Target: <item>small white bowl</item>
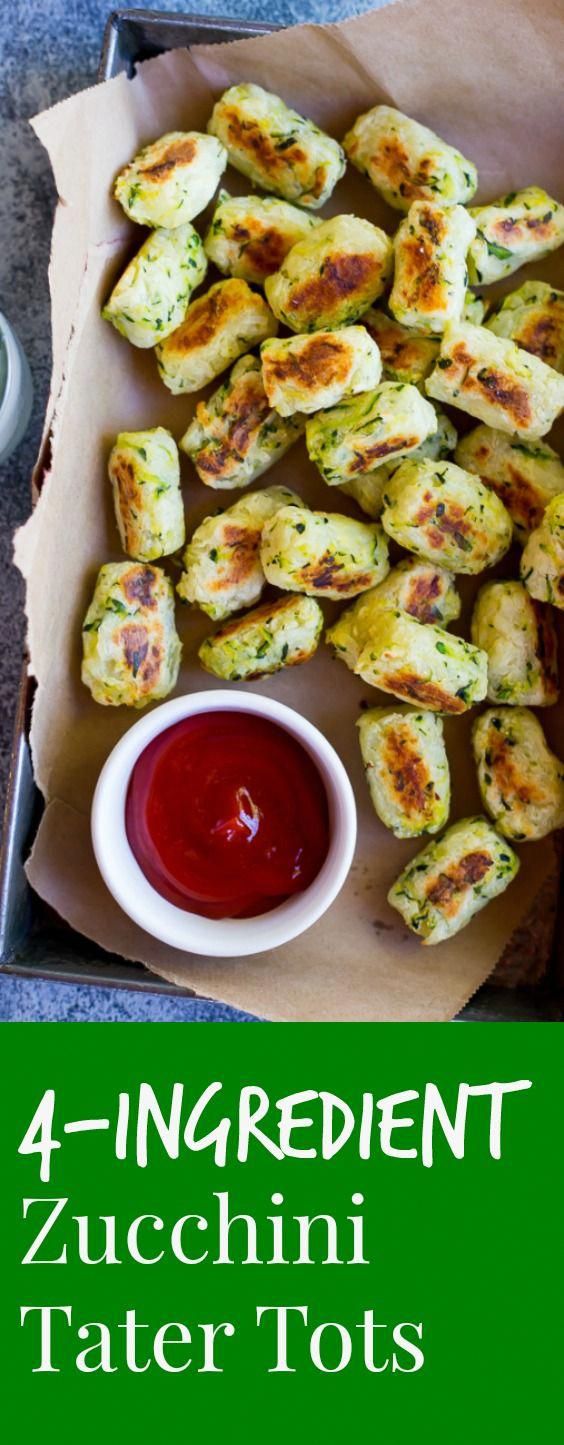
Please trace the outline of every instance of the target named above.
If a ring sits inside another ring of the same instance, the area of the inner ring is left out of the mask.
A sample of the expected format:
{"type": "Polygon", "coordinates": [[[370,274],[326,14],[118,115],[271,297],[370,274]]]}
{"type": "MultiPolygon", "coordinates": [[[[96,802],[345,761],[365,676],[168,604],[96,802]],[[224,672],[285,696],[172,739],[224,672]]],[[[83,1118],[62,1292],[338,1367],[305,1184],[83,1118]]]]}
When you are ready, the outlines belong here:
{"type": "Polygon", "coordinates": [[[7,460],[22,440],[30,419],[33,401],[33,388],[28,362],[18,339],[4,315],[0,312],[0,464],[7,460]]]}
{"type": "Polygon", "coordinates": [[[94,854],[104,881],[123,911],[150,935],[182,951],[216,957],[238,957],[259,953],[279,946],[300,935],[324,914],[342,887],[351,866],[356,840],[356,809],[353,791],[346,771],[338,755],[318,729],[292,709],[272,699],[239,691],[224,690],[195,693],[171,700],[151,711],[128,730],[112,751],[101,772],[93,799],[91,823],[94,854]],[[246,919],[209,919],[179,908],[161,896],[148,881],[135,858],[128,841],[125,824],[125,805],[130,775],[139,756],[156,736],[188,716],[220,710],[258,715],[278,725],[297,739],[315,762],[325,786],[329,806],[330,840],[327,857],[312,884],[268,913],[246,919]]]}

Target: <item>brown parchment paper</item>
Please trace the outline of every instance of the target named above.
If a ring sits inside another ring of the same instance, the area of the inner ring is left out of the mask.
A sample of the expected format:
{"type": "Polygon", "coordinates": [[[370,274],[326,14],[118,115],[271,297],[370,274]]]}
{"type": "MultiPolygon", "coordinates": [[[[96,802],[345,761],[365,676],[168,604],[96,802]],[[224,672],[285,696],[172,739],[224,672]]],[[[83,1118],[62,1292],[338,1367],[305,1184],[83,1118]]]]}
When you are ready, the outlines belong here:
{"type": "MultiPolygon", "coordinates": [[[[32,517],[16,538],[16,559],[26,578],[31,667],[38,683],[31,730],[34,770],[47,804],[27,872],[34,887],[70,924],[104,948],[143,962],[163,977],[266,1017],[287,1020],[448,1020],[491,972],[509,939],[556,867],[552,841],[524,848],[519,880],[454,941],[423,950],[385,903],[387,887],[416,847],[396,841],[375,819],[365,787],[354,725],[361,703],[381,699],[321,648],[312,663],[251,687],[295,706],[323,729],[343,757],[353,780],[359,809],[359,844],[348,884],[325,918],[293,944],[251,959],[207,960],[162,946],[130,922],[111,899],[96,870],[89,840],[89,808],[97,775],[112,745],[139,714],[96,706],[80,683],[80,625],[100,563],[120,557],[105,468],[107,453],[117,430],[164,424],[180,437],[193,410],[193,398],[172,398],[158,379],[153,355],[134,350],[100,319],[99,306],[141,237],[110,198],[112,177],[141,144],[170,129],[203,128],[216,95],[227,85],[244,79],[260,81],[339,137],[358,112],[379,101],[390,102],[437,129],[478,163],[481,200],[533,182],[563,198],[561,169],[564,99],[562,76],[564,9],[559,0],[529,1],[400,0],[387,8],[334,27],[304,26],[259,39],[172,53],[143,64],[132,82],[122,76],[74,97],[35,119],[34,128],[50,154],[59,194],[51,263],[54,363],[48,423],[52,431],[52,462],[32,517]]],[[[469,747],[470,718],[446,723],[454,788],[453,817],[480,809],[469,747]]],[[[341,494],[323,487],[300,442],[263,482],[285,481],[312,503],[355,512],[341,494]]],[[[384,207],[368,183],[353,172],[339,184],[326,213],[354,211],[394,229],[399,218],[384,207]]],[[[194,653],[210,622],[178,607],[184,658],[178,691],[219,686],[198,668],[194,653]]],[[[217,496],[201,485],[186,461],[184,490],[189,528],[232,494],[217,496]]],[[[559,255],[534,271],[563,285],[564,273],[559,255]]],[[[561,707],[543,718],[554,747],[563,731],[561,707]]],[[[227,188],[242,193],[247,183],[229,170],[227,188]]],[[[475,587],[464,582],[467,605],[475,587]]]]}

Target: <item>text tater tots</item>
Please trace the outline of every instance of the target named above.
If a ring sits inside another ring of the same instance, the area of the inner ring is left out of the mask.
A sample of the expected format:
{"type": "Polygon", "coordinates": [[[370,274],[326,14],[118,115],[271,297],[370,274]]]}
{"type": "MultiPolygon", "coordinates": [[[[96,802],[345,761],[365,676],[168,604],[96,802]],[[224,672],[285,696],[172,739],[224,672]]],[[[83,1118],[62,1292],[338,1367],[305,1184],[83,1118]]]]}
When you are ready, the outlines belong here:
{"type": "Polygon", "coordinates": [[[413,461],[406,459],[387,483],[381,522],[390,537],[425,562],[436,562],[452,572],[475,574],[498,562],[508,549],[512,539],[512,523],[508,512],[499,498],[476,477],[449,461],[436,462],[428,459],[413,461]]]}
{"type": "Polygon", "coordinates": [[[264,526],[260,550],[261,562],[267,581],[284,590],[304,592],[308,595],[340,599],[350,598],[376,585],[388,572],[387,543],[381,528],[376,524],[361,522],[344,515],[283,506],[264,526]]]}
{"type": "Polygon", "coordinates": [[[123,705],[140,708],[150,702],[166,697],[174,687],[177,679],[181,654],[180,640],[176,632],[172,583],[161,568],[147,564],[124,562],[107,564],[100,568],[91,604],[84,620],[82,631],[83,650],[82,679],[97,703],[109,706],[123,705]]]}
{"type": "Polygon", "coordinates": [[[250,288],[247,282],[236,278],[217,282],[201,297],[189,305],[184,321],[170,336],[155,348],[160,377],[173,394],[188,393],[199,390],[255,345],[276,333],[278,324],[261,295],[250,288]]]}
{"type": "Polygon", "coordinates": [[[531,598],[522,582],[498,580],[487,583],[479,592],[473,611],[471,633],[473,642],[488,655],[488,697],[491,701],[523,706],[549,706],[558,700],[557,638],[549,607],[531,598]]]}
{"type": "Polygon", "coordinates": [[[407,211],[413,201],[421,199],[439,202],[443,205],[464,204],[471,199],[477,189],[477,173],[474,165],[427,127],[390,106],[379,105],[359,116],[343,141],[345,152],[353,164],[366,175],[388,204],[397,209],[407,211]]]}
{"type": "Polygon", "coordinates": [[[184,318],[191,294],[205,277],[207,262],[200,237],[192,225],[188,223],[174,230],[157,229],[151,233],[118,281],[101,313],[131,344],[144,349],[152,347],[178,327],[184,318]]]}
{"type": "Polygon", "coordinates": [[[204,238],[204,248],[207,256],[223,274],[241,278],[251,283],[263,285],[266,278],[278,270],[287,254],[296,243],[308,236],[313,229],[321,224],[320,219],[276,197],[232,196],[222,189],[219,194],[212,220],[204,238]]]}
{"type": "Polygon", "coordinates": [[[400,459],[416,449],[436,432],[438,423],[435,410],[415,386],[403,383],[383,382],[373,390],[364,390],[360,396],[345,398],[340,404],[318,413],[306,423],[306,443],[309,456],[329,485],[337,485],[370,474],[394,458],[400,459]]]}
{"type": "Polygon", "coordinates": [[[410,861],[388,893],[388,901],[399,913],[409,928],[424,945],[434,945],[454,936],[491,900],[505,891],[518,872],[519,859],[510,846],[484,817],[466,818],[451,826],[440,838],[429,844],[410,861]]]}
{"type": "Polygon", "coordinates": [[[176,589],[182,600],[197,605],[214,620],[219,620],[258,601],[266,582],[260,556],[261,533],[265,522],[281,508],[302,515],[305,508],[298,495],[285,487],[271,487],[244,496],[226,510],[204,519],[194,532],[184,554],[184,571],[176,589]]]}
{"type": "Polygon", "coordinates": [[[190,457],[202,482],[213,489],[233,489],[247,486],[280,459],[304,430],[305,421],[299,414],[284,418],[272,408],[264,390],[260,360],[253,356],[244,356],[237,361],[228,378],[210,397],[197,403],[194,417],[179,443],[180,449],[190,457]]]}
{"type": "Polygon", "coordinates": [[[367,391],[378,382],[381,372],[381,363],[378,348],[363,326],[352,326],[344,328],[317,332],[313,334],[268,340],[261,347],[262,379],[269,404],[284,418],[297,412],[308,414],[334,405],[344,396],[367,391]]]}
{"type": "Polygon", "coordinates": [[[211,199],[227,164],[227,151],[215,136],[190,131],[168,133],[145,147],[119,172],[114,187],[114,194],[131,220],[147,226],[174,229],[197,217],[211,199]]]}
{"type": "Polygon", "coordinates": [[[538,358],[521,349],[512,341],[495,335],[485,327],[475,327],[465,321],[448,323],[442,338],[440,354],[433,371],[424,384],[427,394],[439,401],[458,407],[494,428],[530,439],[536,439],[546,434],[564,407],[564,378],[538,358]]]}
{"type": "Polygon", "coordinates": [[[230,163],[260,188],[307,208],[317,209],[327,201],[345,169],[346,159],[341,146],[313,123],[286,105],[280,97],[253,83],[244,83],[228,88],[215,105],[207,130],[218,139],[227,150],[230,163]]]}
{"type": "Polygon", "coordinates": [[[510,338],[525,351],[537,356],[558,372],[564,372],[564,292],[557,290],[545,282],[527,281],[519,288],[504,297],[486,323],[487,328],[499,336],[510,338]]]}
{"type": "Polygon", "coordinates": [[[477,231],[469,251],[469,276],[472,284],[489,284],[511,274],[527,263],[540,260],[564,242],[564,207],[551,198],[540,188],[531,186],[507,195],[488,205],[471,208],[471,214],[476,223],[477,231]]]}
{"type": "Polygon", "coordinates": [[[308,661],[315,652],[320,640],[323,623],[323,614],[320,606],[313,598],[298,595],[285,597],[260,607],[225,625],[201,644],[198,655],[205,670],[226,681],[250,680],[308,661]]]}
{"type": "Polygon", "coordinates": [[[514,841],[531,841],[539,839],[564,826],[564,763],[550,751],[539,719],[527,708],[502,706],[489,709],[478,718],[473,729],[473,746],[483,804],[501,834],[514,841]]]}
{"type": "Polygon", "coordinates": [[[446,323],[462,316],[465,303],[467,274],[466,259],[469,245],[475,233],[475,224],[464,207],[458,205],[447,207],[428,201],[415,201],[399,227],[394,240],[395,265],[393,286],[389,299],[390,309],[398,321],[424,334],[435,335],[443,331],[446,323]]]}
{"type": "Polygon", "coordinates": [[[410,838],[439,831],[448,820],[450,804],[450,773],[444,741],[442,719],[435,714],[396,704],[395,707],[371,709],[363,713],[358,721],[360,747],[372,803],[379,818],[398,838],[410,838]]]}
{"type": "Polygon", "coordinates": [[[180,470],[177,446],[171,434],[165,428],[159,427],[145,431],[120,433],[110,453],[108,469],[113,495],[116,519],[123,548],[127,555],[139,561],[151,561],[174,552],[184,545],[185,537],[184,513],[180,485],[180,470]]]}
{"type": "Polygon", "coordinates": [[[521,578],[531,596],[537,600],[550,603],[560,609],[564,609],[564,491],[548,503],[539,526],[531,533],[522,554],[521,563],[521,578]]]}
{"type": "Polygon", "coordinates": [[[307,332],[349,324],[359,319],[362,315],[383,292],[391,276],[393,257],[392,241],[381,229],[367,220],[351,215],[340,215],[324,221],[305,239],[296,243],[287,255],[280,269],[265,280],[265,292],[270,306],[278,319],[295,332],[307,332]]]}
{"type": "Polygon", "coordinates": [[[487,656],[482,651],[438,626],[422,624],[404,611],[375,604],[372,595],[365,613],[353,608],[347,609],[329,630],[327,636],[337,655],[367,683],[406,701],[434,712],[460,714],[487,695],[487,656]]]}
{"type": "Polygon", "coordinates": [[[532,530],[540,524],[546,506],[555,496],[564,491],[564,466],[558,454],[544,441],[525,441],[481,424],[461,438],[455,451],[455,461],[467,471],[480,476],[481,480],[497,494],[511,515],[516,536],[524,542],[532,530]]]}

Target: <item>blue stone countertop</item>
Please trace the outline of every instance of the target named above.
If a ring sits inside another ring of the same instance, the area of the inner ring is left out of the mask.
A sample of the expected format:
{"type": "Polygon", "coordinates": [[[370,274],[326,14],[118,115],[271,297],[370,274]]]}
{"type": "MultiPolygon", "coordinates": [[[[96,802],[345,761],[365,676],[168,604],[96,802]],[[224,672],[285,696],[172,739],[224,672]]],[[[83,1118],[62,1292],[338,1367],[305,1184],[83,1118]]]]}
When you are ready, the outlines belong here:
{"type": "MultiPolygon", "coordinates": [[[[0,307],[16,327],[32,368],[36,400],[28,433],[14,456],[0,468],[0,635],[4,638],[3,666],[0,672],[0,789],[5,786],[23,642],[22,584],[11,564],[11,540],[14,529],[27,517],[30,501],[30,475],[37,450],[48,391],[50,370],[50,328],[47,271],[55,193],[47,157],[27,122],[29,117],[96,80],[104,24],[112,7],[109,0],[52,0],[38,5],[26,0],[7,0],[0,8],[0,150],[1,190],[0,307]]],[[[0,1021],[245,1021],[248,1016],[206,1001],[141,994],[131,991],[58,984],[5,976],[0,979],[0,1021]]],[[[342,20],[369,7],[365,4],[345,0],[271,0],[266,17],[262,0],[195,0],[194,11],[211,15],[222,11],[242,19],[265,19],[282,24],[342,20]]],[[[187,1],[155,0],[155,7],[174,14],[189,9],[187,1]]],[[[115,8],[132,8],[117,1],[115,8]]]]}

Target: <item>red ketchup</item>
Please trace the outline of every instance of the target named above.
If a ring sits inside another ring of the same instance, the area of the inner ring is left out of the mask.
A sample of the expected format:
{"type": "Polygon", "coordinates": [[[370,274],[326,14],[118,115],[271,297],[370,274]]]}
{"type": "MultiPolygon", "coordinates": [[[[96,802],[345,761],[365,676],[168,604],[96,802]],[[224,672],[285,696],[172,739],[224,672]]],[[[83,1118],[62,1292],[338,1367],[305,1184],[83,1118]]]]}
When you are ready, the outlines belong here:
{"type": "Polygon", "coordinates": [[[164,731],[145,748],[132,771],[126,802],[126,831],[131,849],[146,878],[159,893],[176,906],[210,918],[249,917],[268,912],[292,895],[305,890],[319,873],[330,846],[327,795],[317,767],[302,745],[280,726],[257,716],[238,712],[214,711],[189,717],[164,731]]]}

